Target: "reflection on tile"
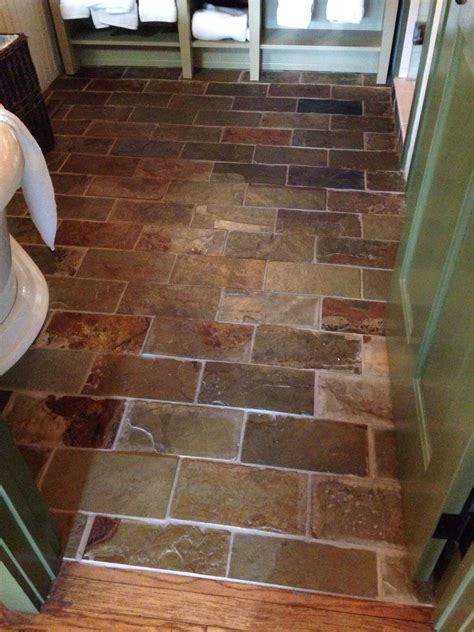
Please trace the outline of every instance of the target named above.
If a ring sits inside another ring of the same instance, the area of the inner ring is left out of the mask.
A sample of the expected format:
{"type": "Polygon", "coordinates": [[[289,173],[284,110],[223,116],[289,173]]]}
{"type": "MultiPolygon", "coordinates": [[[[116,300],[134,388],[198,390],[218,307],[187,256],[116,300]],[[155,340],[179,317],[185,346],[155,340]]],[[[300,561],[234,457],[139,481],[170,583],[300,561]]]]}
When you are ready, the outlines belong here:
{"type": "Polygon", "coordinates": [[[250,323],[285,324],[293,325],[310,326],[314,325],[316,309],[319,303],[319,299],[314,297],[301,297],[293,295],[274,294],[265,292],[257,292],[245,290],[227,290],[224,294],[219,314],[219,320],[250,323]]]}

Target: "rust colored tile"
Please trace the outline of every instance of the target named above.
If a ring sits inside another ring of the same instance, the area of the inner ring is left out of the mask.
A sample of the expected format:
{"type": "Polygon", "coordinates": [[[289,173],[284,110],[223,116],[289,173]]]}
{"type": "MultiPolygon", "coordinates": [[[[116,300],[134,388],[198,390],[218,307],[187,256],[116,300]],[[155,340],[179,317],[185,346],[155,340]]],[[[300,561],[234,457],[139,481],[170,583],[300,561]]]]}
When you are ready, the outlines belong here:
{"type": "Polygon", "coordinates": [[[232,205],[239,204],[243,202],[246,185],[241,183],[226,183],[186,182],[171,182],[166,193],[165,198],[165,202],[199,204],[206,204],[212,201],[213,204],[228,204],[232,205]]]}
{"type": "Polygon", "coordinates": [[[50,295],[50,309],[114,312],[116,308],[125,288],[125,283],[72,278],[51,277],[47,279],[50,295]]]}
{"type": "Polygon", "coordinates": [[[388,299],[390,291],[392,278],[392,271],[363,269],[362,272],[362,277],[363,297],[367,299],[380,300],[384,301],[388,299]]]}
{"type": "Polygon", "coordinates": [[[363,215],[362,218],[363,234],[365,239],[388,240],[399,241],[401,237],[403,227],[405,222],[403,217],[392,215],[393,216],[373,215],[363,215]]]}
{"type": "Polygon", "coordinates": [[[340,169],[320,167],[292,166],[289,167],[288,180],[288,185],[301,186],[311,186],[340,189],[364,189],[365,185],[364,172],[347,169],[340,169]]]}
{"type": "MultiPolygon", "coordinates": [[[[392,172],[388,171],[369,171],[367,174],[367,189],[371,190],[382,191],[404,192],[406,187],[406,182],[403,176],[402,172],[396,171],[392,172]]],[[[380,165],[376,168],[380,169],[380,165]]],[[[381,151],[376,153],[382,153],[381,151]]]]}
{"type": "Polygon", "coordinates": [[[220,291],[214,288],[171,286],[165,286],[154,283],[130,283],[127,288],[118,311],[122,313],[140,314],[173,317],[213,319],[218,307],[220,296],[220,291]]]}
{"type": "Polygon", "coordinates": [[[8,228],[11,235],[21,244],[36,244],[40,245],[44,243],[40,235],[32,221],[29,217],[9,217],[8,222],[8,228]]]}
{"type": "Polygon", "coordinates": [[[343,191],[328,191],[328,210],[344,212],[393,215],[403,215],[405,212],[405,203],[404,196],[399,194],[383,193],[349,192],[343,191]]]}
{"type": "Polygon", "coordinates": [[[281,129],[268,129],[239,127],[225,128],[222,142],[228,143],[255,144],[278,145],[290,145],[292,133],[291,130],[281,129]]]}
{"type": "Polygon", "coordinates": [[[311,212],[280,209],[278,213],[276,232],[283,233],[299,233],[307,235],[315,235],[319,236],[330,235],[337,235],[349,237],[361,237],[361,228],[359,219],[356,215],[330,212],[311,212]]]}
{"type": "MultiPolygon", "coordinates": [[[[162,107],[165,108],[170,104],[171,94],[142,93],[124,92],[113,92],[110,97],[107,103],[108,105],[129,106],[137,106],[158,108],[162,107]]],[[[139,120],[132,117],[131,120],[139,120]]]]}
{"type": "Polygon", "coordinates": [[[359,298],[361,291],[360,271],[355,268],[344,268],[336,266],[306,263],[278,262],[268,262],[267,267],[267,273],[264,289],[271,291],[307,294],[317,294],[343,296],[350,298],[359,298]]]}
{"type": "Polygon", "coordinates": [[[231,144],[187,142],[182,153],[182,157],[186,159],[230,161],[233,162],[248,162],[252,160],[254,150],[253,146],[231,144]]]}
{"type": "Polygon", "coordinates": [[[88,175],[82,175],[64,174],[52,174],[51,177],[54,189],[56,194],[75,195],[81,195],[85,193],[92,181],[92,177],[88,175]]]}
{"type": "Polygon", "coordinates": [[[113,399],[93,399],[88,397],[43,395],[18,393],[8,412],[7,419],[17,442],[38,446],[54,447],[63,446],[107,449],[111,448],[125,408],[125,401],[113,399]]]}
{"type": "Polygon", "coordinates": [[[255,150],[254,161],[258,163],[292,165],[326,166],[328,158],[326,150],[317,150],[313,148],[289,147],[279,147],[263,145],[258,145],[255,150]]]}
{"type": "Polygon", "coordinates": [[[296,84],[284,83],[271,83],[269,90],[269,97],[293,97],[326,98],[330,98],[330,86],[321,84],[302,84],[294,83],[296,84]]]}
{"type": "Polygon", "coordinates": [[[314,326],[316,309],[319,303],[319,299],[311,297],[303,297],[244,290],[228,290],[224,294],[219,314],[219,320],[247,323],[285,324],[307,326],[314,326]]]}
{"type": "Polygon", "coordinates": [[[305,129],[311,129],[326,130],[329,128],[330,116],[326,114],[312,113],[263,113],[261,123],[262,127],[296,129],[300,128],[305,129]]]}
{"type": "Polygon", "coordinates": [[[321,323],[321,329],[328,331],[350,332],[354,333],[384,335],[385,333],[385,320],[386,304],[381,302],[348,300],[329,298],[324,298],[322,306],[321,323]]]}
{"type": "Polygon", "coordinates": [[[96,196],[131,198],[161,200],[166,192],[168,185],[167,183],[151,178],[129,178],[114,176],[96,176],[93,180],[88,192],[89,195],[96,196]]]}
{"type": "Polygon", "coordinates": [[[207,362],[204,373],[198,401],[202,403],[290,413],[312,415],[314,402],[314,386],[315,376],[313,371],[305,371],[285,368],[260,366],[244,364],[234,364],[219,362],[207,362]]]}
{"type": "Polygon", "coordinates": [[[216,162],[211,177],[211,181],[220,182],[249,182],[259,184],[270,184],[285,185],[287,176],[287,166],[261,165],[250,163],[216,162]]]}
{"type": "Polygon", "coordinates": [[[99,106],[75,105],[70,110],[66,116],[66,119],[70,119],[85,120],[89,123],[94,120],[109,121],[126,121],[134,108],[124,106],[120,107],[114,106],[99,106]]]}
{"type": "Polygon", "coordinates": [[[56,201],[57,205],[58,217],[62,218],[82,220],[86,220],[105,221],[108,217],[114,203],[114,199],[98,198],[92,198],[77,196],[56,195],[56,201]]]}
{"type": "Polygon", "coordinates": [[[98,91],[121,92],[142,92],[147,84],[147,80],[135,79],[126,79],[104,78],[98,78],[92,80],[87,87],[87,91],[98,91]]]}
{"type": "Polygon", "coordinates": [[[145,107],[137,106],[134,110],[129,120],[139,122],[148,122],[158,124],[166,123],[167,124],[192,124],[195,116],[195,112],[191,110],[178,110],[174,108],[160,107],[145,107]]]}
{"type": "Polygon", "coordinates": [[[396,440],[394,432],[386,430],[374,430],[374,440],[375,454],[376,472],[378,477],[398,479],[399,475],[396,440]]]}
{"type": "Polygon", "coordinates": [[[134,156],[140,158],[174,158],[178,157],[183,147],[183,143],[179,143],[172,141],[165,141],[138,139],[134,139],[125,138],[117,140],[113,148],[111,154],[119,156],[134,156]]]}
{"type": "Polygon", "coordinates": [[[50,173],[59,171],[60,168],[64,163],[67,158],[67,153],[60,153],[52,151],[47,154],[46,158],[46,162],[48,169],[50,173]]]}
{"type": "Polygon", "coordinates": [[[180,519],[251,528],[263,529],[289,533],[304,533],[306,508],[305,498],[307,481],[306,476],[295,472],[285,472],[220,463],[187,460],[182,463],[171,511],[172,517],[180,519]]]}
{"type": "Polygon", "coordinates": [[[145,200],[129,200],[119,199],[116,202],[110,218],[113,221],[127,222],[141,224],[178,225],[188,225],[193,215],[194,205],[185,205],[157,202],[145,200]]]}
{"type": "Polygon", "coordinates": [[[145,92],[153,92],[179,94],[191,94],[202,95],[206,91],[207,83],[194,80],[193,81],[151,80],[145,88],[145,92]]]}
{"type": "Polygon", "coordinates": [[[322,237],[318,239],[317,248],[317,260],[320,262],[381,268],[386,268],[390,269],[394,267],[396,254],[398,247],[398,243],[381,241],[356,239],[339,237],[322,237]]]}
{"type": "Polygon", "coordinates": [[[314,256],[314,238],[310,235],[282,235],[241,232],[231,232],[228,238],[225,252],[226,256],[242,258],[261,259],[272,261],[312,261],[314,256]]]}
{"type": "Polygon", "coordinates": [[[54,97],[59,99],[64,105],[84,105],[103,106],[111,96],[109,92],[91,92],[68,90],[59,90],[54,92],[54,97]]]}
{"type": "Polygon", "coordinates": [[[258,97],[236,97],[231,110],[268,112],[296,112],[297,98],[280,98],[258,97]]]}
{"type": "Polygon", "coordinates": [[[132,158],[105,156],[97,156],[81,154],[71,154],[62,167],[61,171],[64,172],[84,174],[99,175],[132,176],[137,168],[139,162],[138,158],[132,158]]]}
{"type": "Polygon", "coordinates": [[[297,146],[319,148],[356,148],[363,149],[364,145],[364,134],[360,131],[323,131],[307,129],[295,130],[292,145],[297,146]]]}
{"type": "Polygon", "coordinates": [[[97,138],[90,138],[82,136],[76,136],[56,135],[56,150],[68,153],[103,154],[107,154],[113,144],[112,140],[97,138]]]}
{"type": "Polygon", "coordinates": [[[192,226],[203,228],[211,228],[231,230],[237,230],[249,232],[273,232],[275,223],[276,213],[276,209],[256,208],[234,206],[198,205],[196,209],[192,222],[192,226]]]}
{"type": "Polygon", "coordinates": [[[115,395],[127,397],[192,402],[195,394],[200,366],[199,362],[187,362],[168,359],[158,359],[146,358],[129,355],[108,354],[96,357],[92,366],[91,371],[82,392],[91,395],[115,395]]]}
{"type": "Polygon", "coordinates": [[[364,151],[332,150],[329,153],[329,166],[337,168],[350,169],[354,168],[361,169],[389,171],[399,169],[400,165],[399,155],[394,152],[372,151],[374,152],[364,151]]]}
{"type": "Polygon", "coordinates": [[[133,66],[126,69],[123,75],[124,78],[143,79],[162,79],[175,80],[180,78],[181,74],[181,68],[175,68],[171,67],[167,68],[155,67],[146,66],[146,67],[133,66]]]}
{"type": "Polygon", "coordinates": [[[220,257],[185,255],[179,255],[172,277],[171,282],[178,284],[226,288],[262,289],[265,267],[265,261],[249,259],[234,259],[226,257],[220,257]]]}
{"type": "Polygon", "coordinates": [[[331,129],[336,130],[354,130],[366,132],[371,132],[394,133],[394,123],[392,118],[375,116],[361,116],[356,119],[352,116],[338,115],[333,115],[331,119],[331,129]]]}
{"type": "MultiPolygon", "coordinates": [[[[78,272],[79,277],[108,279],[109,280],[138,281],[151,281],[162,283],[167,281],[171,272],[175,258],[172,254],[139,252],[125,252],[118,250],[102,250],[90,249],[87,254],[78,272]]],[[[121,224],[126,228],[128,224],[121,224]]]]}
{"type": "Polygon", "coordinates": [[[123,138],[133,138],[150,139],[156,127],[155,123],[122,122],[124,121],[103,121],[93,120],[87,131],[85,136],[92,137],[123,138]]]}
{"type": "Polygon", "coordinates": [[[268,85],[261,83],[236,83],[230,82],[226,83],[222,82],[210,82],[205,94],[210,95],[244,96],[250,96],[263,97],[267,95],[268,85]]]}
{"type": "Polygon", "coordinates": [[[159,125],[155,130],[152,137],[155,139],[176,141],[207,142],[219,142],[221,137],[222,132],[221,128],[206,126],[177,125],[164,123],[159,125]]]}
{"type": "Polygon", "coordinates": [[[145,317],[95,314],[86,314],[77,312],[56,312],[36,341],[35,346],[59,349],[88,350],[101,353],[110,352],[131,353],[135,354],[139,353],[142,347],[151,321],[145,317]]]}
{"type": "Polygon", "coordinates": [[[212,162],[175,159],[157,158],[140,160],[136,173],[137,176],[152,177],[164,180],[208,181],[212,170],[213,164],[212,162]]]}
{"type": "Polygon", "coordinates": [[[255,127],[260,124],[261,114],[256,112],[241,112],[227,111],[199,111],[196,115],[194,123],[196,125],[222,126],[255,127]]]}
{"type": "Polygon", "coordinates": [[[254,185],[250,184],[247,191],[245,202],[246,206],[255,206],[289,208],[315,210],[320,209],[324,209],[326,204],[326,191],[322,189],[312,188],[292,188],[280,186],[274,186],[254,185]]]}
{"type": "Polygon", "coordinates": [[[147,339],[144,351],[151,354],[180,356],[204,359],[222,360],[244,362],[249,359],[253,328],[248,326],[218,323],[213,321],[192,320],[188,319],[166,318],[162,317],[154,321],[147,339]]]}
{"type": "Polygon", "coordinates": [[[234,98],[225,96],[209,96],[187,95],[173,95],[169,105],[170,108],[184,109],[188,109],[195,112],[199,110],[231,110],[234,98]]]}
{"type": "Polygon", "coordinates": [[[71,277],[75,275],[84,257],[86,251],[84,249],[55,247],[57,248],[52,252],[48,247],[39,245],[31,245],[24,247],[26,251],[40,269],[43,274],[65,277],[71,277]]]}
{"type": "MultiPolygon", "coordinates": [[[[395,134],[391,133],[375,133],[367,132],[364,134],[365,144],[365,150],[380,150],[395,151],[397,147],[396,146],[396,138],[395,134]]],[[[388,120],[385,118],[381,120],[388,120]]]]}
{"type": "Polygon", "coordinates": [[[312,514],[311,525],[312,535],[318,538],[358,543],[362,541],[377,542],[383,542],[400,545],[404,544],[401,514],[401,503],[400,494],[398,490],[361,484],[314,478],[312,490],[312,514]]]}
{"type": "Polygon", "coordinates": [[[55,134],[76,135],[80,135],[84,133],[84,132],[90,124],[90,120],[62,120],[54,119],[51,121],[53,130],[55,134]]]}
{"type": "Polygon", "coordinates": [[[181,253],[207,255],[219,255],[223,254],[224,247],[226,236],[226,232],[209,229],[202,229],[173,226],[164,227],[155,225],[145,226],[136,248],[138,250],[152,251],[153,253],[160,252],[181,253]]]}
{"type": "Polygon", "coordinates": [[[70,220],[67,219],[62,221],[58,229],[55,242],[59,245],[64,245],[126,249],[132,249],[137,241],[142,228],[141,226],[127,225],[120,223],[91,222],[70,220]]]}

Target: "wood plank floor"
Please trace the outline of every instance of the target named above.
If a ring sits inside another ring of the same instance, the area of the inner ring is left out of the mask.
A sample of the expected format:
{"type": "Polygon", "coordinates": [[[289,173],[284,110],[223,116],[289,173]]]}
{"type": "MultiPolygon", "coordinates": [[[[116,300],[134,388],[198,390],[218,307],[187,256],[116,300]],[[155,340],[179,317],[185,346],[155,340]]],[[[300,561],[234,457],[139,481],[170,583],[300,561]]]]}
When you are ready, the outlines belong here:
{"type": "Polygon", "coordinates": [[[159,630],[163,632],[290,632],[334,632],[338,631],[369,632],[428,631],[433,629],[431,625],[432,609],[428,607],[399,605],[372,601],[313,594],[303,594],[292,591],[213,580],[209,580],[132,570],[120,570],[75,563],[64,564],[51,598],[41,615],[34,617],[12,613],[4,614],[3,627],[12,630],[105,630],[159,630]]]}

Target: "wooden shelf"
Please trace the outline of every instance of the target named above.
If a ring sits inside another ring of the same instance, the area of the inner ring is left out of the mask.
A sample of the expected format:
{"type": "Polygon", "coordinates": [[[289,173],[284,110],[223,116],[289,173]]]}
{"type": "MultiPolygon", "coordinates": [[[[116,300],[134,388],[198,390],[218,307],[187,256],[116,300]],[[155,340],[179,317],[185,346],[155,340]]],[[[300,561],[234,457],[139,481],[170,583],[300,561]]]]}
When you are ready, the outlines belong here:
{"type": "Polygon", "coordinates": [[[78,46],[97,46],[138,47],[156,48],[167,47],[179,48],[179,40],[177,32],[164,31],[151,35],[145,35],[138,32],[118,32],[115,28],[107,29],[93,30],[85,28],[72,33],[70,40],[73,45],[78,46]]]}
{"type": "Polygon", "coordinates": [[[347,30],[281,29],[268,29],[262,31],[261,44],[261,49],[298,49],[302,48],[313,49],[328,49],[343,48],[347,50],[351,48],[359,50],[363,49],[372,51],[376,51],[380,50],[381,40],[381,32],[377,31],[347,30]]]}

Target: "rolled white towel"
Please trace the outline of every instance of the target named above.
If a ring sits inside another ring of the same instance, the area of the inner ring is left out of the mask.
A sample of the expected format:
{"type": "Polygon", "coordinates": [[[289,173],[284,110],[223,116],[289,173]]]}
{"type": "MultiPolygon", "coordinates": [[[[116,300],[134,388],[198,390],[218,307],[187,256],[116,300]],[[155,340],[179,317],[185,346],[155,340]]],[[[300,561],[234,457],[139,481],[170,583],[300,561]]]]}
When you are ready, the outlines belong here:
{"type": "Polygon", "coordinates": [[[362,20],[364,16],[364,0],[327,0],[326,16],[329,21],[341,23],[350,23],[359,24],[362,20]]]}
{"type": "Polygon", "coordinates": [[[196,11],[193,15],[192,20],[192,35],[197,39],[208,41],[214,41],[226,39],[231,39],[241,42],[245,42],[248,37],[248,13],[244,10],[238,10],[206,4],[204,9],[196,11]]]}
{"type": "Polygon", "coordinates": [[[139,0],[139,13],[140,21],[145,22],[166,22],[171,23],[177,21],[177,9],[175,0],[139,0]]]}
{"type": "Polygon", "coordinates": [[[136,4],[136,0],[83,0],[85,5],[91,8],[99,9],[103,9],[110,13],[127,13],[131,12],[136,4]]]}
{"type": "Polygon", "coordinates": [[[54,244],[57,227],[57,212],[53,186],[43,154],[38,144],[27,128],[19,118],[0,105],[0,121],[8,125],[14,132],[20,145],[24,159],[24,170],[21,184],[25,200],[29,208],[31,217],[43,240],[50,249],[54,249],[54,244]]]}
{"type": "Polygon", "coordinates": [[[66,20],[69,19],[79,19],[88,18],[90,15],[90,9],[84,0],[60,0],[60,9],[62,18],[66,20]]]}
{"type": "Polygon", "coordinates": [[[305,29],[309,27],[311,22],[313,9],[313,0],[278,0],[277,15],[277,23],[279,27],[284,28],[305,29]]]}

